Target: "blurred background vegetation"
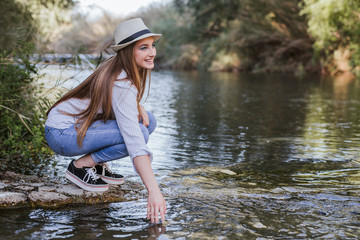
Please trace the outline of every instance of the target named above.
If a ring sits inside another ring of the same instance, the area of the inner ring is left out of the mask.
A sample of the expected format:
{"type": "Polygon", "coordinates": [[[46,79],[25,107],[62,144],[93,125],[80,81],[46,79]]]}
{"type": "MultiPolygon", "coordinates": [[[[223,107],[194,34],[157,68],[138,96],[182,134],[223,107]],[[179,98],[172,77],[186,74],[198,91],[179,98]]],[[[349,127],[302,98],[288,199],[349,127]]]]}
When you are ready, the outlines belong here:
{"type": "MultiPolygon", "coordinates": [[[[164,37],[157,43],[158,54],[157,66],[161,68],[188,70],[282,73],[289,73],[302,76],[310,73],[336,75],[349,73],[360,76],[360,0],[354,0],[197,0],[172,0],[165,3],[155,3],[126,17],[141,17],[152,31],[162,33],[164,37]]],[[[0,171],[10,170],[27,173],[41,172],[42,166],[48,165],[50,153],[43,138],[44,108],[49,104],[45,96],[38,96],[38,87],[33,84],[38,76],[37,66],[32,54],[56,53],[76,55],[80,53],[92,54],[95,56],[113,54],[109,46],[113,44],[112,34],[116,24],[125,19],[125,16],[114,16],[104,11],[101,16],[90,17],[80,11],[75,11],[78,4],[75,0],[1,0],[0,5],[0,75],[1,79],[0,86],[0,158],[3,163],[0,167],[0,171]]]]}
{"type": "MultiPolygon", "coordinates": [[[[158,44],[158,66],[163,68],[220,71],[269,72],[279,72],[300,74],[305,73],[322,73],[334,75],[345,72],[360,73],[360,68],[360,1],[356,0],[217,0],[210,1],[199,0],[172,0],[165,3],[156,2],[148,7],[126,17],[142,17],[152,30],[163,33],[164,37],[158,44]]],[[[113,43],[112,34],[117,23],[125,18],[122,16],[114,16],[104,11],[102,16],[91,18],[85,14],[75,10],[78,2],[70,0],[2,0],[1,5],[1,29],[0,42],[4,49],[11,49],[19,38],[34,42],[38,53],[68,53],[72,54],[83,53],[100,54],[101,52],[112,53],[108,47],[113,43]]]]}

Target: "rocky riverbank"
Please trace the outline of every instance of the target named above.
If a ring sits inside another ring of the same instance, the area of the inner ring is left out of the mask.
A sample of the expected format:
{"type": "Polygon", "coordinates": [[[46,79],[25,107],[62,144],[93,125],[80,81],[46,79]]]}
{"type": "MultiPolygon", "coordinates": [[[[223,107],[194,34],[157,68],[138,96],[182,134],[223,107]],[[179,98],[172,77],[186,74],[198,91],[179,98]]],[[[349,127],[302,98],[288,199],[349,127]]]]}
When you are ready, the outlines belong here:
{"type": "Polygon", "coordinates": [[[69,183],[64,183],[35,176],[22,175],[11,172],[4,172],[0,178],[0,208],[35,207],[33,208],[41,207],[54,208],[71,204],[87,204],[104,203],[125,201],[129,200],[143,190],[143,186],[137,183],[127,181],[123,184],[118,186],[112,185],[110,186],[109,190],[101,193],[85,191],[73,184],[69,183]]]}

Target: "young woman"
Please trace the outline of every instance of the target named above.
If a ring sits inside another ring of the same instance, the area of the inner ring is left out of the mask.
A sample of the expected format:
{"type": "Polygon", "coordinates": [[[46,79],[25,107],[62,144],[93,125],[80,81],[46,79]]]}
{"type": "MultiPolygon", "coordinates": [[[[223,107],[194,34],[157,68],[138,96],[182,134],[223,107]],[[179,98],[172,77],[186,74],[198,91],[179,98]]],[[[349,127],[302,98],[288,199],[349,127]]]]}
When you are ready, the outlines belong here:
{"type": "Polygon", "coordinates": [[[156,53],[154,42],[161,38],[161,34],[151,33],[140,18],[135,18],[120,23],[115,30],[114,36],[116,45],[110,46],[117,54],[107,60],[92,74],[82,83],[59,99],[48,111],[48,118],[45,125],[45,137],[51,149],[58,154],[66,156],[83,156],[71,162],[66,171],[66,178],[83,189],[90,191],[106,191],[110,184],[120,184],[124,181],[122,176],[111,171],[105,162],[130,156],[136,169],[148,191],[147,217],[153,222],[158,222],[160,212],[161,220],[165,221],[166,204],[154,176],[151,166],[152,154],[146,144],[150,135],[156,127],[156,120],[152,113],[146,111],[139,103],[143,96],[147,81],[154,66],[154,60],[156,53]]]}

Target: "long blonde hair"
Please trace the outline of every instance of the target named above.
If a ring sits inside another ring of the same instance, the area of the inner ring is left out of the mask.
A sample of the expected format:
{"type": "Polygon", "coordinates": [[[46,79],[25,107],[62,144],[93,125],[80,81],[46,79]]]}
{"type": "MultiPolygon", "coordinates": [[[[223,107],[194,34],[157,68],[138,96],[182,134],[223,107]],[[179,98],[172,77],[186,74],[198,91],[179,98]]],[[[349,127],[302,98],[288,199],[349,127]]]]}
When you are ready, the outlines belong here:
{"type": "Polygon", "coordinates": [[[136,88],[138,90],[137,99],[138,108],[144,93],[148,75],[149,77],[149,86],[150,84],[150,70],[139,68],[135,61],[134,52],[135,43],[134,43],[118,51],[116,55],[108,59],[83,82],[75,88],[70,91],[63,96],[48,110],[47,114],[60,103],[72,98],[81,99],[90,99],[90,104],[86,109],[76,114],[65,113],[78,118],[75,124],[75,126],[77,133],[77,144],[81,146],[86,133],[91,124],[98,120],[106,121],[116,119],[112,107],[112,91],[114,83],[121,72],[121,71],[125,71],[128,78],[136,88]],[[100,109],[103,112],[99,113],[100,109]]]}

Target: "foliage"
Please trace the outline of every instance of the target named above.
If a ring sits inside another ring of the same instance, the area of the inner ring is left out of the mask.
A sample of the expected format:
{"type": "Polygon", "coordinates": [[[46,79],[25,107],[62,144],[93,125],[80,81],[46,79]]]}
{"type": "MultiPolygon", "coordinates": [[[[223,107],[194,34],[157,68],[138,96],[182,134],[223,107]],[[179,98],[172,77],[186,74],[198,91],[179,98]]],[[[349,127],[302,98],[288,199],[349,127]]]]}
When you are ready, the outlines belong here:
{"type": "MultiPolygon", "coordinates": [[[[61,36],[62,32],[68,29],[71,21],[72,13],[72,9],[74,5],[74,0],[6,0],[4,1],[11,1],[15,3],[26,12],[31,15],[32,22],[30,24],[33,37],[30,41],[36,43],[38,53],[39,52],[48,52],[53,49],[52,44],[58,41],[61,36]]],[[[14,35],[13,41],[16,42],[15,38],[16,39],[20,39],[18,35],[14,35]]],[[[12,12],[5,12],[4,16],[12,15],[12,12]]],[[[22,18],[22,15],[18,15],[14,18],[22,18]]],[[[5,34],[9,35],[9,31],[5,34]]]]}
{"type": "Polygon", "coordinates": [[[43,115],[39,111],[37,96],[36,95],[40,86],[33,84],[38,73],[35,64],[30,61],[30,54],[33,50],[32,44],[22,42],[12,51],[5,51],[0,54],[0,77],[1,81],[0,86],[0,159],[1,163],[0,167],[0,171],[4,171],[8,170],[26,174],[36,173],[40,175],[43,169],[53,162],[51,158],[52,153],[46,144],[44,137],[44,120],[43,115]]]}
{"type": "Polygon", "coordinates": [[[332,67],[331,71],[344,70],[354,70],[355,66],[360,66],[360,1],[356,0],[345,0],[341,1],[333,0],[304,0],[302,5],[304,9],[300,12],[308,17],[308,30],[315,40],[314,46],[318,56],[323,60],[326,65],[330,65],[332,67]],[[342,60],[343,65],[348,60],[350,60],[350,66],[341,66],[341,61],[342,60]],[[350,54],[345,54],[347,49],[350,54]],[[342,57],[344,59],[338,59],[342,57]]]}
{"type": "Polygon", "coordinates": [[[298,5],[299,0],[216,0],[212,1],[198,0],[175,0],[173,5],[169,4],[162,14],[161,18],[153,24],[166,38],[160,42],[159,55],[168,63],[164,66],[184,67],[211,70],[278,71],[295,71],[300,68],[309,71],[313,71],[317,68],[311,60],[312,52],[312,43],[307,33],[307,26],[305,17],[299,15],[300,9],[298,5]],[[167,57],[165,55],[171,55],[177,57],[167,57]]]}
{"type": "Polygon", "coordinates": [[[311,61],[312,50],[311,45],[311,41],[306,31],[306,21],[304,17],[299,16],[298,0],[290,0],[286,1],[278,0],[257,0],[255,1],[244,1],[244,5],[240,8],[240,14],[236,21],[232,22],[234,30],[230,33],[233,41],[230,41],[230,48],[239,53],[241,59],[243,59],[242,68],[252,70],[271,69],[275,71],[293,71],[299,67],[305,66],[306,71],[313,71],[314,67],[311,61]]]}
{"type": "Polygon", "coordinates": [[[237,18],[238,9],[240,8],[241,4],[239,0],[217,0],[213,1],[199,0],[190,0],[186,1],[178,0],[174,0],[175,6],[181,15],[185,13],[186,11],[190,11],[192,20],[191,23],[191,28],[194,36],[196,36],[196,39],[200,41],[206,39],[216,37],[229,26],[228,24],[230,20],[233,20],[237,18]]]}
{"type": "Polygon", "coordinates": [[[49,164],[54,164],[51,151],[47,146],[44,137],[44,109],[43,105],[49,102],[45,99],[41,99],[38,95],[41,85],[34,83],[38,76],[38,71],[35,64],[30,61],[30,57],[34,50],[34,45],[45,46],[49,39],[57,32],[59,24],[62,24],[68,20],[64,12],[73,6],[73,0],[2,0],[0,4],[1,21],[0,36],[0,42],[1,46],[0,55],[0,116],[1,120],[0,125],[0,171],[4,171],[9,170],[21,173],[30,174],[34,173],[40,175],[49,164]]]}
{"type": "MultiPolygon", "coordinates": [[[[360,10],[360,2],[356,0],[337,1],[333,0],[236,0],[216,0],[212,1],[198,0],[176,0],[161,9],[150,9],[149,11],[157,16],[151,23],[156,29],[164,34],[164,38],[159,43],[158,53],[163,66],[170,66],[174,68],[217,70],[234,70],[258,72],[294,72],[298,74],[305,72],[319,72],[321,68],[320,64],[329,70],[331,74],[335,74],[339,71],[360,71],[360,10]]],[[[146,14],[146,10],[141,15],[146,14]]]]}
{"type": "Polygon", "coordinates": [[[53,48],[57,50],[57,53],[69,53],[73,54],[82,53],[90,53],[103,51],[108,46],[113,44],[113,32],[116,26],[121,20],[112,16],[105,12],[101,16],[94,19],[89,19],[84,15],[80,13],[73,16],[73,23],[69,25],[67,31],[62,33],[61,39],[59,39],[51,44],[53,48]]]}
{"type": "Polygon", "coordinates": [[[222,34],[228,32],[231,20],[236,19],[240,4],[240,0],[218,0],[214,1],[196,0],[183,1],[179,0],[174,0],[174,6],[181,18],[187,17],[187,19],[183,19],[185,31],[180,32],[187,32],[183,43],[184,45],[180,47],[181,56],[180,61],[176,66],[182,66],[184,63],[198,61],[193,64],[195,68],[208,70],[213,62],[216,61],[217,55],[224,56],[229,52],[224,45],[229,41],[217,41],[222,38],[222,34]]]}
{"type": "Polygon", "coordinates": [[[9,50],[13,49],[16,45],[16,39],[22,39],[26,42],[28,41],[32,41],[36,29],[34,26],[34,20],[30,12],[19,3],[13,0],[2,0],[0,3],[0,14],[1,18],[0,23],[0,43],[1,49],[5,50],[9,50]]]}

